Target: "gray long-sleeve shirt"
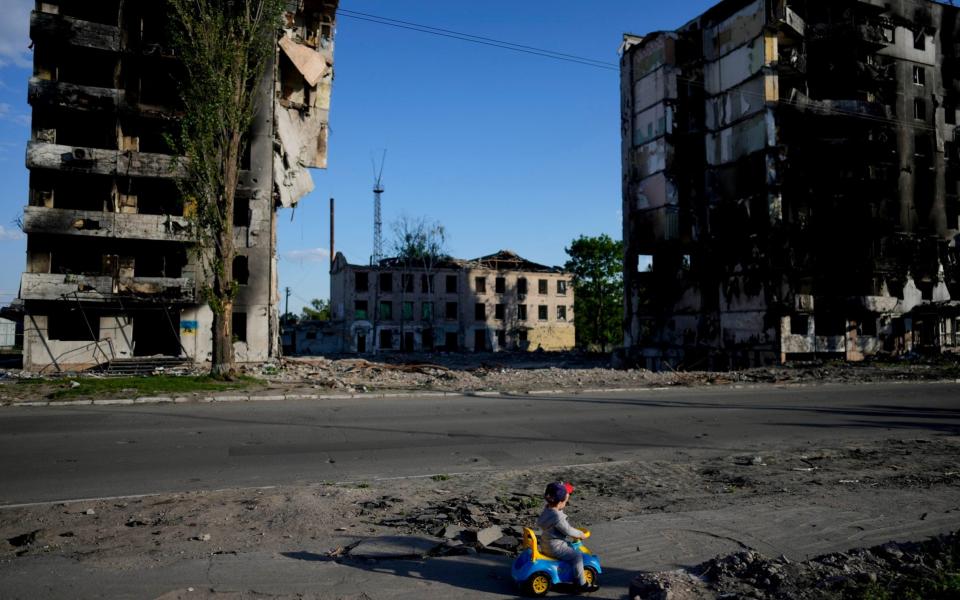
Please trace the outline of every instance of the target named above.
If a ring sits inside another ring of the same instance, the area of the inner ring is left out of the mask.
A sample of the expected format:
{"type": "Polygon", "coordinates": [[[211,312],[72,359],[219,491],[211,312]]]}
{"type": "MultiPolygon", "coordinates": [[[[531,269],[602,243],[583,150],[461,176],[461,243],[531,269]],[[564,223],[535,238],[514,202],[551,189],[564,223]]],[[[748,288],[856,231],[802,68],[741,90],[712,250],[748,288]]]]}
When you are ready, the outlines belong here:
{"type": "Polygon", "coordinates": [[[542,529],[544,541],[550,543],[555,541],[564,542],[566,537],[570,537],[578,539],[583,537],[584,533],[568,524],[567,517],[563,511],[548,506],[542,512],[538,520],[538,526],[542,529]]]}

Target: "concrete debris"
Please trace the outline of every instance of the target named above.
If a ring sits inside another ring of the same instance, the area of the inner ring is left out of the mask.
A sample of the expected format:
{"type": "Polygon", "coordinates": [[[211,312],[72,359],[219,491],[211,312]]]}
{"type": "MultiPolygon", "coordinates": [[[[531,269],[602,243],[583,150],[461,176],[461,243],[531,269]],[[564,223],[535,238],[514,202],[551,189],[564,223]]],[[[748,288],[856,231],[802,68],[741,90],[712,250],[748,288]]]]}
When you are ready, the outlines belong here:
{"type": "Polygon", "coordinates": [[[855,549],[840,553],[825,554],[803,562],[794,563],[785,558],[769,559],[757,552],[750,550],[712,559],[688,570],[640,574],[630,584],[630,598],[644,600],[699,600],[723,598],[789,598],[797,600],[828,600],[867,596],[868,589],[883,589],[892,597],[920,597],[907,594],[905,590],[923,580],[932,581],[941,566],[950,563],[960,547],[960,532],[932,538],[926,542],[888,543],[867,549],[855,549]]]}
{"type": "Polygon", "coordinates": [[[408,558],[421,559],[429,555],[442,541],[436,538],[423,536],[383,536],[362,541],[348,549],[347,553],[352,558],[381,560],[390,559],[403,559],[408,558]]]}

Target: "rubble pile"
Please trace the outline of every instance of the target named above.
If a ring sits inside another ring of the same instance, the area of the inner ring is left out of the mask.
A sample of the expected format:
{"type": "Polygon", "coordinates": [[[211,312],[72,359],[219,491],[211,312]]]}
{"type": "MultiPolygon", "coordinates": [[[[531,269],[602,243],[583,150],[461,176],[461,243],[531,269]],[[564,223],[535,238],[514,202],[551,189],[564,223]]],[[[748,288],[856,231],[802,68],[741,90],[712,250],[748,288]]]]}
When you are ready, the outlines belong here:
{"type": "Polygon", "coordinates": [[[528,526],[536,521],[542,502],[539,498],[523,493],[513,493],[508,496],[500,496],[482,499],[469,496],[457,497],[431,502],[408,512],[391,512],[403,499],[386,496],[373,500],[359,503],[359,517],[372,518],[379,525],[396,529],[405,534],[424,534],[435,538],[439,541],[431,555],[472,554],[479,552],[513,555],[520,549],[524,526],[528,526]]]}
{"type": "Polygon", "coordinates": [[[795,563],[784,557],[770,559],[754,551],[744,551],[710,560],[688,570],[642,574],[631,582],[630,597],[634,600],[710,600],[722,598],[752,598],[760,600],[843,600],[855,598],[922,598],[926,600],[957,598],[960,594],[960,531],[949,535],[935,537],[921,543],[888,543],[867,549],[856,549],[843,553],[834,553],[795,563]]]}

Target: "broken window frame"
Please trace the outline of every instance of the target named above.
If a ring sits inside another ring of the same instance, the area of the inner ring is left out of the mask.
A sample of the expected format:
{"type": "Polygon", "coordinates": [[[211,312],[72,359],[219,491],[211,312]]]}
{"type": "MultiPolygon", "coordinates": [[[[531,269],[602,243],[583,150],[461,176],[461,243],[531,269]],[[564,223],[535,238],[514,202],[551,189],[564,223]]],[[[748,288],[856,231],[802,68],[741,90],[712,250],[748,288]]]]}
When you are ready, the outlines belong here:
{"type": "Polygon", "coordinates": [[[528,317],[527,316],[527,305],[521,303],[518,307],[518,320],[522,321],[526,321],[528,317]]]}
{"type": "Polygon", "coordinates": [[[249,266],[249,258],[244,255],[238,255],[234,257],[232,267],[232,276],[234,281],[241,286],[245,286],[249,284],[250,273],[249,266]]]}
{"type": "Polygon", "coordinates": [[[548,295],[548,290],[549,288],[547,279],[538,279],[538,295],[548,295]]]}
{"type": "Polygon", "coordinates": [[[567,307],[564,305],[559,305],[556,307],[557,311],[557,321],[563,322],[567,320],[567,307]]]}
{"type": "Polygon", "coordinates": [[[556,280],[556,292],[558,296],[565,296],[567,293],[567,281],[562,279],[556,280]]]}
{"type": "Polygon", "coordinates": [[[547,305],[538,305],[538,321],[549,321],[549,313],[547,305]]]}
{"type": "Polygon", "coordinates": [[[924,67],[919,65],[913,65],[913,84],[919,87],[925,87],[926,83],[926,72],[924,67]]]}
{"type": "Polygon", "coordinates": [[[476,293],[481,294],[486,294],[486,277],[475,277],[475,289],[476,293]]]}
{"type": "Polygon", "coordinates": [[[913,44],[914,49],[919,51],[926,52],[926,33],[922,28],[917,31],[913,32],[914,37],[913,44]]]}
{"type": "Polygon", "coordinates": [[[913,103],[913,117],[915,120],[924,121],[926,120],[926,104],[923,98],[914,98],[913,103]]]}

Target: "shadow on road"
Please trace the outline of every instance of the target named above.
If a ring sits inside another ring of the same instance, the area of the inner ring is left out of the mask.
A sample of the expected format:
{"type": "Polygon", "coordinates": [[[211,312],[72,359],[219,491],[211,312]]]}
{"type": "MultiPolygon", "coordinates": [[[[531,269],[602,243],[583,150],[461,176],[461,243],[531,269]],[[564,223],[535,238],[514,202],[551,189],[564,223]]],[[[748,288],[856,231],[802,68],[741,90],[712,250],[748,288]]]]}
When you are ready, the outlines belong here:
{"type": "MultiPolygon", "coordinates": [[[[510,598],[519,598],[519,591],[510,574],[512,557],[482,554],[478,555],[419,559],[398,559],[366,560],[347,557],[333,558],[305,551],[281,553],[288,558],[312,562],[335,562],[342,566],[357,569],[368,573],[417,580],[427,583],[443,584],[455,588],[510,598]]],[[[626,587],[636,574],[622,569],[604,569],[601,579],[602,587],[598,592],[584,596],[569,593],[570,597],[592,598],[596,600],[607,598],[621,598],[621,594],[613,592],[610,587],[626,587]]],[[[570,589],[565,586],[559,586],[551,592],[551,597],[562,597],[570,589]]]]}

